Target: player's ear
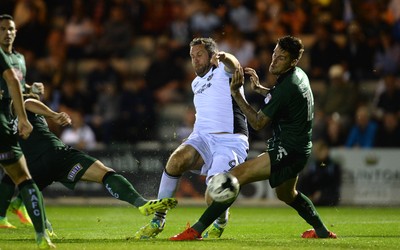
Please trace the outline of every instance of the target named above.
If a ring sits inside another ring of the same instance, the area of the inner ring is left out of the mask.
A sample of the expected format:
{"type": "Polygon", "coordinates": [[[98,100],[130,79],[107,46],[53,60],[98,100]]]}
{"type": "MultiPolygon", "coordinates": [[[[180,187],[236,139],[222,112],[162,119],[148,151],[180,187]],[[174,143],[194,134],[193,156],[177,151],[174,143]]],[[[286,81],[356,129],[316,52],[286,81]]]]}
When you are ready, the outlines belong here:
{"type": "Polygon", "coordinates": [[[291,66],[293,67],[296,66],[299,60],[297,59],[293,59],[295,60],[292,60],[291,66]]]}

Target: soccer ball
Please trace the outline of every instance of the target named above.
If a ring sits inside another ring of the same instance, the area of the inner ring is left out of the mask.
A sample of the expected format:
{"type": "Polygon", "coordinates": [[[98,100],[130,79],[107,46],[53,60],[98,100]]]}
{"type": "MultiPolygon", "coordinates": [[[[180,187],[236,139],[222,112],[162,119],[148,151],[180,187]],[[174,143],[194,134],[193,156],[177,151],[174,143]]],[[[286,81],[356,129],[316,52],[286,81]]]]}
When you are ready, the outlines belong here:
{"type": "Polygon", "coordinates": [[[239,193],[240,187],[239,180],[238,182],[237,178],[229,173],[221,173],[214,175],[210,180],[207,187],[207,191],[210,196],[214,201],[222,203],[228,203],[233,201],[239,193]]]}

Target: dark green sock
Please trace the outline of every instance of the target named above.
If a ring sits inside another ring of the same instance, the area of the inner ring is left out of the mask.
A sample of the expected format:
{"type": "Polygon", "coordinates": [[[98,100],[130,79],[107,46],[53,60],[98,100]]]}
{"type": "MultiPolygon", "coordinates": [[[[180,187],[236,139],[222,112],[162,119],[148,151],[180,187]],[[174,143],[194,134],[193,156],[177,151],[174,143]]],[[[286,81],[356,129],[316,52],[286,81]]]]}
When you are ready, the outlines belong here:
{"type": "Polygon", "coordinates": [[[142,197],[135,189],[131,183],[124,177],[120,175],[113,172],[108,172],[103,179],[103,184],[112,196],[120,200],[125,201],[135,206],[135,207],[139,207],[145,204],[148,201],[142,197]]]}
{"type": "Polygon", "coordinates": [[[44,233],[45,226],[44,225],[44,209],[41,195],[39,190],[36,184],[31,180],[26,180],[18,185],[18,187],[22,200],[26,207],[28,213],[31,219],[35,229],[36,233],[44,233]]]}
{"type": "Polygon", "coordinates": [[[231,206],[233,202],[228,203],[224,203],[212,202],[212,203],[205,211],[197,222],[192,226],[197,232],[201,233],[209,226],[224,212],[231,206]]]}
{"type": "Polygon", "coordinates": [[[8,176],[9,175],[4,175],[4,176],[0,184],[0,217],[6,217],[7,210],[9,206],[15,190],[15,185],[12,181],[8,176]],[[11,180],[11,183],[5,180],[7,179],[11,180]]]}
{"type": "MultiPolygon", "coordinates": [[[[44,199],[42,194],[40,191],[39,195],[40,193],[40,199],[42,207],[45,208],[44,201],[44,199]]],[[[46,222],[47,216],[46,211],[47,210],[43,209],[43,217],[45,222],[46,222]]]]}
{"type": "Polygon", "coordinates": [[[318,213],[310,199],[300,192],[298,192],[298,194],[295,199],[292,203],[288,204],[289,205],[294,208],[303,219],[314,228],[318,236],[322,238],[328,237],[329,233],[329,232],[321,220],[318,213]]]}

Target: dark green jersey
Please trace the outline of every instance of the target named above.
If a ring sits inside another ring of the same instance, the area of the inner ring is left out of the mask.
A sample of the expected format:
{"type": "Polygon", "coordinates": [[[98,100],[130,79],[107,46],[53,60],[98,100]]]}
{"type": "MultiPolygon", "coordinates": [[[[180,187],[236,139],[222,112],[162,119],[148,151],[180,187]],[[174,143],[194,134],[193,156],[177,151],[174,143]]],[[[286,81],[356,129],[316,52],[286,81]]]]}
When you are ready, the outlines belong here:
{"type": "Polygon", "coordinates": [[[49,130],[47,123],[44,117],[40,115],[35,114],[31,112],[27,111],[28,118],[30,122],[33,126],[33,130],[27,140],[19,139],[20,145],[26,157],[27,163],[33,162],[48,151],[53,148],[62,148],[67,147],[56,135],[49,130]]]}
{"type": "MultiPolygon", "coordinates": [[[[2,75],[4,71],[10,68],[13,68],[21,84],[22,92],[24,92],[25,88],[25,81],[26,69],[25,60],[23,55],[13,50],[12,53],[5,53],[0,47],[0,61],[1,75],[2,75]]],[[[3,77],[0,77],[0,88],[3,92],[3,99],[10,99],[9,91],[8,90],[7,85],[3,77]]]]}
{"type": "MultiPolygon", "coordinates": [[[[9,93],[7,84],[3,77],[3,72],[11,68],[14,68],[19,78],[23,79],[25,75],[25,63],[23,57],[15,53],[9,54],[5,53],[0,47],[0,91],[2,92],[2,96],[0,99],[0,162],[3,164],[9,164],[14,163],[22,156],[22,152],[17,140],[16,127],[12,123],[12,117],[10,109],[10,105],[11,99],[9,93]]],[[[24,86],[21,87],[24,89],[24,86]]]]}
{"type": "Polygon", "coordinates": [[[266,105],[262,108],[262,112],[272,120],[273,137],[268,140],[268,148],[280,145],[285,148],[291,149],[301,153],[310,153],[312,144],[311,140],[312,132],[312,126],[314,115],[314,101],[312,92],[308,78],[304,71],[297,67],[295,67],[284,74],[278,77],[276,85],[270,91],[265,100],[266,105]]]}

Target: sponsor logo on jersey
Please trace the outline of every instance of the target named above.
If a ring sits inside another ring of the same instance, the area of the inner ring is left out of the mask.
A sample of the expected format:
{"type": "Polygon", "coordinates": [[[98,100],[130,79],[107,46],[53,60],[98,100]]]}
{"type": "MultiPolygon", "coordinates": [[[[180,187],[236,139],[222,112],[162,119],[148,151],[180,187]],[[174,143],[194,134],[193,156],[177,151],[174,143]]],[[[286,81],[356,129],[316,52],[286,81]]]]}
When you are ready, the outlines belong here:
{"type": "Polygon", "coordinates": [[[6,160],[14,158],[14,153],[13,151],[10,151],[6,152],[0,153],[0,160],[6,160]]]}
{"type": "Polygon", "coordinates": [[[280,146],[278,146],[278,148],[277,161],[279,161],[284,157],[282,156],[287,156],[288,154],[285,148],[284,148],[280,146]]]}
{"type": "Polygon", "coordinates": [[[76,177],[76,176],[83,168],[80,164],[79,162],[78,164],[77,164],[72,168],[68,174],[68,177],[67,178],[72,181],[74,181],[76,177]]]}
{"type": "Polygon", "coordinates": [[[204,92],[204,91],[212,86],[213,85],[209,82],[210,83],[205,84],[202,86],[200,86],[202,87],[193,94],[197,95],[195,94],[200,94],[204,92]]]}
{"type": "Polygon", "coordinates": [[[211,74],[207,79],[207,81],[209,81],[213,78],[213,74],[211,74]]]}
{"type": "Polygon", "coordinates": [[[14,118],[16,119],[12,119],[10,122],[11,128],[12,128],[12,132],[15,136],[18,132],[18,118],[14,118]]]}
{"type": "Polygon", "coordinates": [[[272,97],[270,93],[268,93],[264,100],[265,104],[268,104],[272,97]]]}

